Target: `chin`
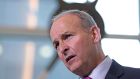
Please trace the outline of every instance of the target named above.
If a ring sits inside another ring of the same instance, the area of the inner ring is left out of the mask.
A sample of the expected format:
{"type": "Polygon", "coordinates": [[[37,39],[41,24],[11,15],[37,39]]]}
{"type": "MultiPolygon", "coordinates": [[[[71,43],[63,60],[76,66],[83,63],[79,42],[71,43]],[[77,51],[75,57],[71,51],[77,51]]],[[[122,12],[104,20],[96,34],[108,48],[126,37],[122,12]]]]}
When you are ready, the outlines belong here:
{"type": "Polygon", "coordinates": [[[69,70],[75,74],[80,75],[80,76],[84,74],[80,73],[82,72],[81,69],[82,71],[81,65],[82,67],[82,63],[80,62],[76,62],[66,68],[70,69],[69,70]]]}

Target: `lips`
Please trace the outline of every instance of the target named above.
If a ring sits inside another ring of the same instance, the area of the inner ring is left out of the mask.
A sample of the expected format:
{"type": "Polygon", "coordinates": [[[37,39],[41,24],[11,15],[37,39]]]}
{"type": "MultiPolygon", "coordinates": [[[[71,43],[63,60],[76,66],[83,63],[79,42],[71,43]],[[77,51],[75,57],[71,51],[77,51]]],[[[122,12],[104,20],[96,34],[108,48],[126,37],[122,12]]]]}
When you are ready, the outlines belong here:
{"type": "Polygon", "coordinates": [[[71,55],[66,58],[66,62],[70,61],[70,60],[76,56],[77,55],[71,55]]]}

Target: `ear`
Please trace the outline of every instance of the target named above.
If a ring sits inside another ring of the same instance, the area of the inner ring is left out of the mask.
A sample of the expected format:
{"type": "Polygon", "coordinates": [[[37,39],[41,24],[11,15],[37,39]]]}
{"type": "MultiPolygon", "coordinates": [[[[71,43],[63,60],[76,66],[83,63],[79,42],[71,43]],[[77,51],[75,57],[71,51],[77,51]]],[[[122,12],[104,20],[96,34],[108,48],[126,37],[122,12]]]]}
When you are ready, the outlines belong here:
{"type": "Polygon", "coordinates": [[[90,29],[91,34],[94,42],[96,43],[100,41],[101,40],[101,36],[99,27],[95,26],[92,26],[90,29]]]}

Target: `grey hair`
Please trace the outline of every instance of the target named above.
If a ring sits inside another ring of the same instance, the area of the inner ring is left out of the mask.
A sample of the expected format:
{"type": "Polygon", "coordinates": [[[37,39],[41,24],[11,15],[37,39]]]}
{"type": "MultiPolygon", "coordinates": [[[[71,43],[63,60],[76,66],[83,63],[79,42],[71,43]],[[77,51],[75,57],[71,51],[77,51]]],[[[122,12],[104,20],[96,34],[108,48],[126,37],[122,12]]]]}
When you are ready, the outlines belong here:
{"type": "Polygon", "coordinates": [[[52,22],[56,21],[58,19],[63,16],[67,14],[73,14],[77,16],[81,19],[81,23],[83,27],[90,27],[94,25],[96,25],[96,23],[94,19],[93,20],[92,16],[87,13],[88,12],[77,10],[67,10],[65,11],[64,11],[55,16],[54,17],[52,20],[52,22]]]}

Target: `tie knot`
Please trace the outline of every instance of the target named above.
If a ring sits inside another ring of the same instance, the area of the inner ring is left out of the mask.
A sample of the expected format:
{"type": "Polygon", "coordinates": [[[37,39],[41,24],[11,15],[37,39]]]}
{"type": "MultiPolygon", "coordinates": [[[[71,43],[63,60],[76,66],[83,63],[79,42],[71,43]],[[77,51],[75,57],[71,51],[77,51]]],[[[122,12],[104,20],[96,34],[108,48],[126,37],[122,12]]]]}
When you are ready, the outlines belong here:
{"type": "Polygon", "coordinates": [[[83,78],[86,79],[91,79],[93,78],[87,77],[83,78]]]}

